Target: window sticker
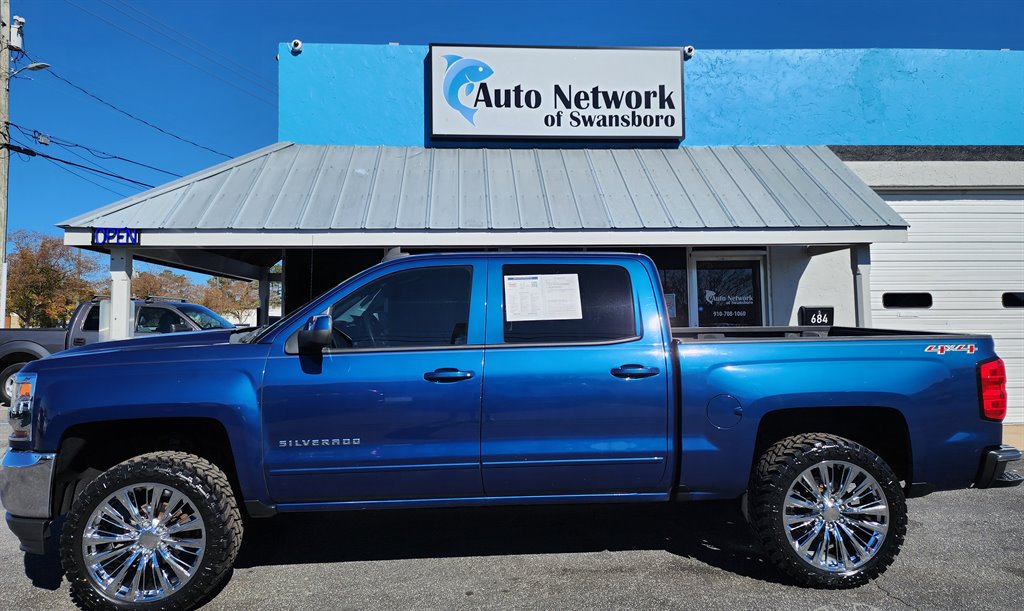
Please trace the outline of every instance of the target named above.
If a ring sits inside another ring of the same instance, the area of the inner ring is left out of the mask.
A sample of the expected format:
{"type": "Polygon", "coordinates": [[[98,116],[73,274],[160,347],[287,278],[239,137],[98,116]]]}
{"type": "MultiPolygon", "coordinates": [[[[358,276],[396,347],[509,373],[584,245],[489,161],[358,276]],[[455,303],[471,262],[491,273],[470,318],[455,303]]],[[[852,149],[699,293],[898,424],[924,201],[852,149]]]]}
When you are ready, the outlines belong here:
{"type": "Polygon", "coordinates": [[[505,315],[508,322],[525,321],[583,319],[578,274],[544,274],[523,276],[504,276],[505,303],[506,309],[505,315]]]}
{"type": "Polygon", "coordinates": [[[676,293],[665,293],[664,296],[666,303],[669,318],[673,318],[677,317],[677,310],[676,293]]]}

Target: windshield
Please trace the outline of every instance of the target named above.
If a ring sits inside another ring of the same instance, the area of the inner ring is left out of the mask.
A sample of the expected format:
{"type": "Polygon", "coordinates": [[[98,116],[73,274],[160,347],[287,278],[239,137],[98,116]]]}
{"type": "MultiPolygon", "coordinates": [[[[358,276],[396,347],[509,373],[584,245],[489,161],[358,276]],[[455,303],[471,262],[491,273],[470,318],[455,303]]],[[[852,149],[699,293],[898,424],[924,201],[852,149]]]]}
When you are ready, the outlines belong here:
{"type": "Polygon", "coordinates": [[[177,304],[177,309],[191,320],[203,330],[216,329],[234,329],[235,325],[207,308],[196,304],[177,304]]]}

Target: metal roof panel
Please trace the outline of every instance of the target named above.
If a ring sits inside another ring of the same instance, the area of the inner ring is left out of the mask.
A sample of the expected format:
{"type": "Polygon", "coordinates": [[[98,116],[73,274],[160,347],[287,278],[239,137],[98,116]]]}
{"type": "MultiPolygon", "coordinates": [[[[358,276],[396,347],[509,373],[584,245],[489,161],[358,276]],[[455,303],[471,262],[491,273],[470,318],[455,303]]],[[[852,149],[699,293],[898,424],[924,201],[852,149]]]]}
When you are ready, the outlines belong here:
{"type": "Polygon", "coordinates": [[[367,209],[367,198],[373,187],[373,181],[376,174],[378,157],[381,149],[377,147],[353,147],[353,154],[346,171],[330,226],[333,229],[357,229],[362,228],[367,209]]]}
{"type": "Polygon", "coordinates": [[[353,155],[354,150],[350,147],[324,147],[326,152],[310,190],[308,202],[298,222],[298,227],[321,230],[330,228],[353,155]]]}
{"type": "Polygon", "coordinates": [[[491,229],[520,229],[520,225],[517,188],[513,161],[510,150],[488,149],[484,153],[487,170],[487,203],[491,229]]]}
{"type": "Polygon", "coordinates": [[[548,205],[548,197],[540,173],[540,161],[537,150],[514,149],[509,151],[513,166],[513,172],[521,229],[546,229],[554,226],[548,205]]]}
{"type": "Polygon", "coordinates": [[[484,149],[303,145],[279,143],[62,222],[63,227],[127,226],[141,229],[206,230],[260,229],[393,231],[402,230],[632,230],[755,229],[906,227],[906,223],[826,147],[786,146],[754,147],[686,147],[679,149],[484,149]]]}
{"type": "Polygon", "coordinates": [[[489,227],[487,196],[487,183],[485,173],[484,153],[482,149],[458,149],[459,165],[458,229],[485,229],[489,227]]]}
{"type": "Polygon", "coordinates": [[[427,227],[427,202],[431,187],[431,165],[433,157],[427,149],[408,149],[406,157],[402,182],[402,190],[399,200],[398,214],[395,228],[402,229],[423,229],[427,227]]]}
{"type": "Polygon", "coordinates": [[[578,229],[584,227],[579,214],[563,158],[558,149],[537,150],[538,165],[545,196],[545,203],[548,209],[551,220],[552,227],[558,229],[578,229]]]}
{"type": "MultiPolygon", "coordinates": [[[[645,226],[633,194],[624,182],[623,175],[614,155],[615,151],[607,150],[593,150],[587,152],[590,164],[593,170],[595,181],[603,199],[612,226],[616,228],[641,228],[645,226]]],[[[660,218],[666,223],[661,226],[667,226],[667,220],[662,213],[660,218]]]]}
{"type": "Polygon", "coordinates": [[[431,187],[426,202],[429,207],[427,229],[458,229],[459,217],[459,152],[455,149],[438,149],[432,151],[434,159],[431,175],[431,187]]]}
{"type": "Polygon", "coordinates": [[[397,224],[398,210],[402,191],[406,160],[406,149],[398,147],[381,147],[377,169],[369,196],[368,206],[363,227],[373,229],[395,228],[397,224]]]}

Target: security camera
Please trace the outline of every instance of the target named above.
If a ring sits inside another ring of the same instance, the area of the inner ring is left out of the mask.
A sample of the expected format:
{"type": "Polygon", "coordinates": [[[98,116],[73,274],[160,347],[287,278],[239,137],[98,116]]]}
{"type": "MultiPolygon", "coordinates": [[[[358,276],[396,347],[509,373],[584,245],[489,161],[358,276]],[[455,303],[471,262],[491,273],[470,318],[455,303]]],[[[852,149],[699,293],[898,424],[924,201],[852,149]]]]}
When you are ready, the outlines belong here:
{"type": "Polygon", "coordinates": [[[297,39],[293,39],[290,44],[291,50],[292,55],[298,55],[302,52],[302,48],[303,44],[301,40],[297,39]]]}
{"type": "Polygon", "coordinates": [[[690,45],[686,45],[683,49],[684,60],[687,60],[693,57],[695,50],[694,46],[690,45]]]}

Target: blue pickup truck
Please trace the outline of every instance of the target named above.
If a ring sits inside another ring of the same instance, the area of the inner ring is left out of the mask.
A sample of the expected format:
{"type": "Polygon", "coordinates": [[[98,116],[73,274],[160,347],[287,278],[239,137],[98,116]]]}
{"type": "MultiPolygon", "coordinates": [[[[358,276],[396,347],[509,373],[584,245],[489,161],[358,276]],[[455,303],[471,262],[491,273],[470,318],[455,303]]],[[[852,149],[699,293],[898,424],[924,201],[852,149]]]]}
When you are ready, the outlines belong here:
{"type": "Polygon", "coordinates": [[[7,522],[28,553],[44,553],[53,520],[63,518],[60,552],[74,601],[83,608],[188,608],[201,600],[228,573],[241,543],[243,520],[285,512],[481,505],[739,500],[770,562],[805,585],[829,588],[859,586],[886,570],[902,547],[907,525],[906,498],[939,490],[1012,486],[1023,479],[1005,466],[1022,454],[1000,442],[1006,406],[1005,371],[989,337],[830,327],[671,328],[657,269],[640,254],[490,253],[409,256],[365,270],[268,328],[169,335],[76,347],[26,365],[17,378],[10,444],[0,477],[7,522]]]}

